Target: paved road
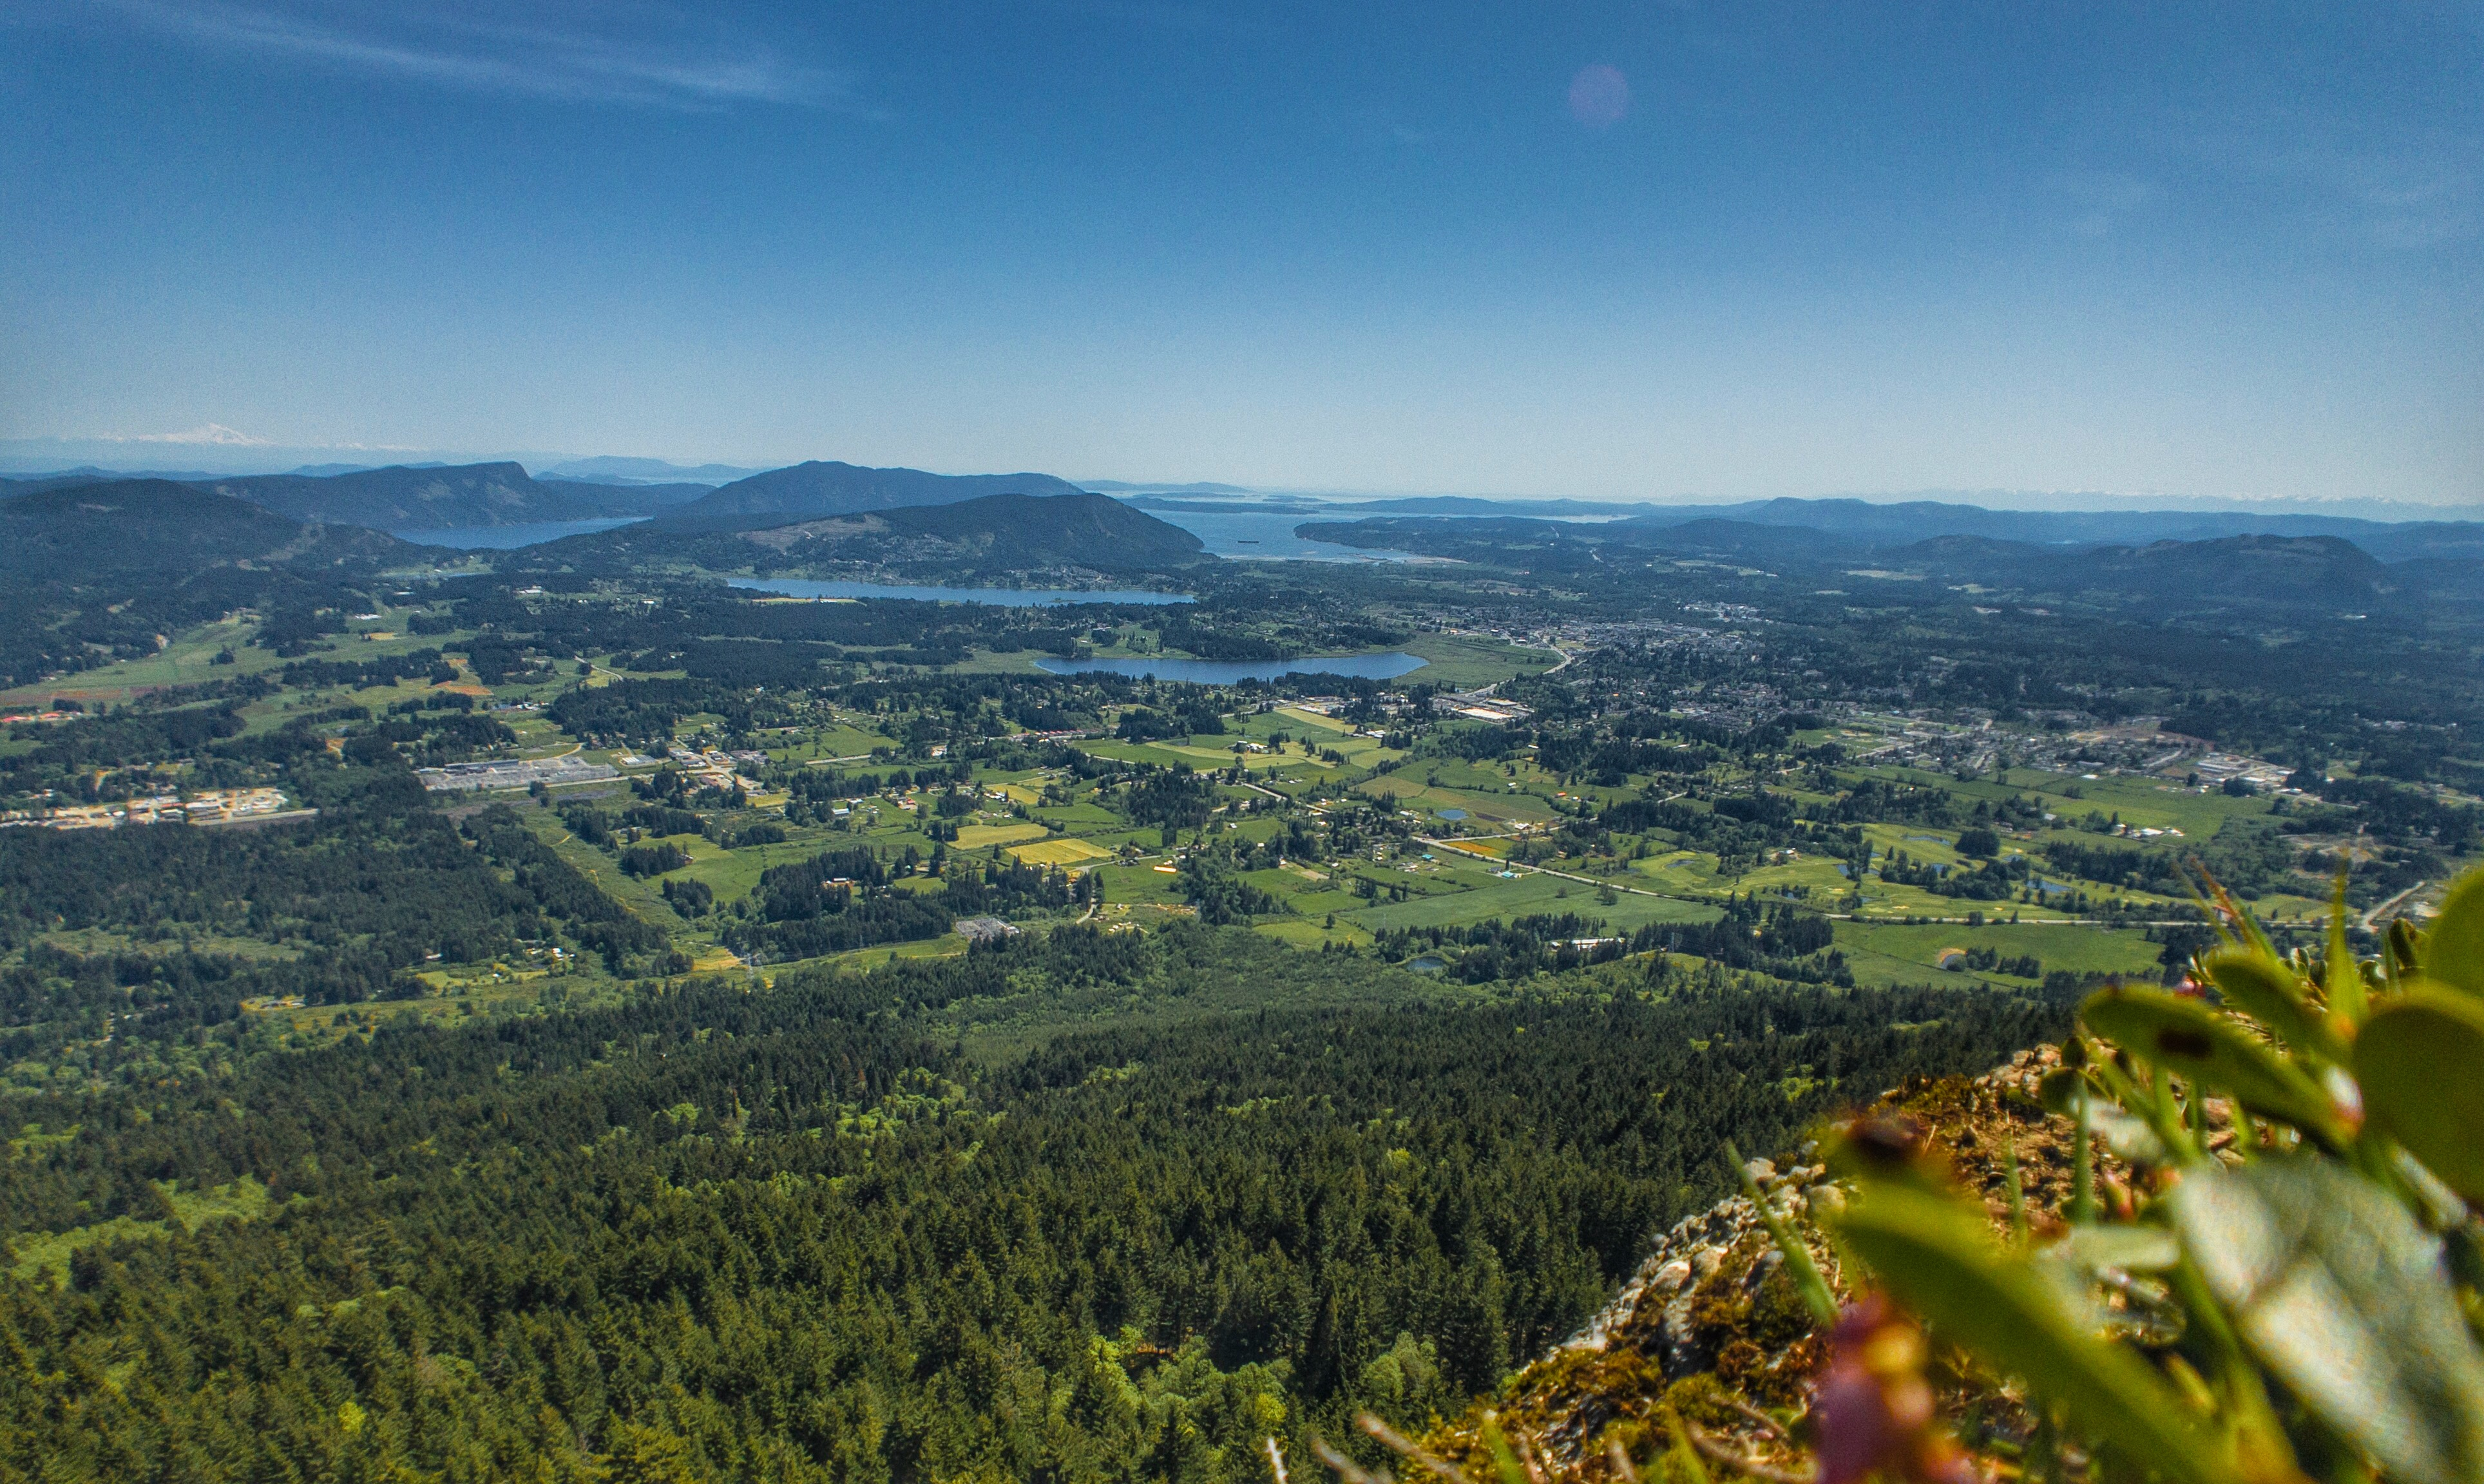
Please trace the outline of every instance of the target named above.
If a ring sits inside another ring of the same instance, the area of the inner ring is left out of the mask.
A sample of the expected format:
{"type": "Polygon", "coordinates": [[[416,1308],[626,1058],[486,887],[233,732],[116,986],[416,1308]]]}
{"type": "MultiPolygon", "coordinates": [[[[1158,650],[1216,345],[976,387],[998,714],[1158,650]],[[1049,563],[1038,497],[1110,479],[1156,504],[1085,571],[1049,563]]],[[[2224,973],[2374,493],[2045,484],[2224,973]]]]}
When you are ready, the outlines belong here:
{"type": "Polygon", "coordinates": [[[2365,931],[2374,931],[2378,919],[2397,906],[2422,888],[2427,882],[2420,880],[2412,886],[2392,896],[2364,913],[2362,919],[2362,926],[2365,931]]]}
{"type": "Polygon", "coordinates": [[[1416,839],[1425,845],[1456,850],[1461,854],[1501,865],[1505,869],[1512,869],[1545,875],[1592,886],[1609,887],[1615,891],[1660,899],[1698,902],[1703,900],[1626,884],[1604,877],[1582,876],[1488,855],[1483,852],[1467,850],[1460,841],[1417,835],[1416,839]]]}

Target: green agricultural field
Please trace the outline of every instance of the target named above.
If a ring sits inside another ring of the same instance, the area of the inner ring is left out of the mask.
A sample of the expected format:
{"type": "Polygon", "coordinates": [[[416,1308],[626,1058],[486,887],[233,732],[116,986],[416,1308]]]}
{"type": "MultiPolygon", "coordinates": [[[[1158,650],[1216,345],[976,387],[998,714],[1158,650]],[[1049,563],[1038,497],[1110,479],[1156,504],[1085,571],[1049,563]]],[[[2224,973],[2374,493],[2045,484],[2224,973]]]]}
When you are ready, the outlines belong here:
{"type": "Polygon", "coordinates": [[[1976,800],[1999,801],[2012,796],[2039,797],[2044,808],[2060,816],[2066,825],[2092,812],[2119,817],[2134,826],[2181,829],[2188,840],[2204,844],[2230,818],[2260,818],[2270,813],[2271,801],[2261,797],[2231,797],[2215,791],[2201,794],[2166,779],[2109,774],[2094,779],[2022,767],[2010,769],[2008,786],[1984,779],[1966,782],[1912,769],[1866,769],[1868,775],[1948,792],[1971,808],[1976,800]]]}
{"type": "Polygon", "coordinates": [[[692,857],[690,866],[667,875],[671,877],[696,879],[710,886],[719,904],[738,899],[755,889],[762,872],[770,867],[795,863],[830,847],[833,837],[827,831],[790,831],[787,842],[729,850],[697,836],[667,837],[692,857]]]}
{"type": "Polygon", "coordinates": [[[1154,862],[1132,865],[1108,865],[1096,868],[1101,875],[1106,902],[1125,905],[1174,905],[1183,902],[1174,875],[1157,871],[1154,862]]]}
{"type": "Polygon", "coordinates": [[[257,626],[246,621],[210,623],[174,637],[165,649],[154,656],[119,661],[94,669],[0,691],[0,709],[14,710],[39,706],[56,696],[92,705],[98,702],[121,703],[148,690],[262,671],[283,664],[270,651],[247,646],[257,626]],[[236,659],[231,665],[219,666],[212,663],[217,653],[230,648],[236,659]]]}
{"type": "Polygon", "coordinates": [[[1199,770],[1230,767],[1235,760],[1228,743],[1220,744],[1217,738],[1205,737],[1194,739],[1168,739],[1150,742],[1135,743],[1099,740],[1079,742],[1080,749],[1097,757],[1124,763],[1143,763],[1164,768],[1179,762],[1199,770]]]}
{"type": "Polygon", "coordinates": [[[1309,741],[1316,750],[1334,750],[1342,754],[1353,768],[1384,767],[1408,755],[1402,750],[1384,747],[1379,738],[1355,735],[1355,728],[1349,721],[1290,706],[1281,706],[1270,712],[1246,718],[1249,734],[1260,741],[1276,730],[1289,731],[1298,741],[1309,741]]]}
{"type": "MultiPolygon", "coordinates": [[[[1784,864],[1760,866],[1722,885],[1731,890],[1792,895],[1823,906],[1850,889],[1852,883],[1840,871],[1840,862],[1825,856],[1806,856],[1784,864]]],[[[1702,857],[1713,865],[1713,858],[1702,857]]]]}
{"type": "MultiPolygon", "coordinates": [[[[1731,877],[1717,874],[1717,857],[1699,851],[1658,848],[1659,851],[1642,860],[1629,862],[1624,881],[1656,891],[1696,898],[1716,898],[1732,893],[1757,893],[1800,901],[1826,910],[1839,901],[1852,884],[1838,871],[1836,862],[1826,857],[1808,857],[1779,865],[1764,865],[1731,877]]],[[[1945,902],[1927,893],[1914,893],[1930,903],[1945,902]]]]}
{"type": "Polygon", "coordinates": [[[1467,689],[1525,675],[1540,674],[1559,663],[1559,657],[1548,651],[1522,647],[1486,635],[1424,634],[1412,638],[1400,648],[1426,661],[1426,666],[1408,678],[1410,682],[1420,682],[1467,689]]]}
{"type": "MultiPolygon", "coordinates": [[[[615,858],[571,835],[552,810],[524,809],[519,812],[531,830],[566,861],[640,918],[676,932],[682,921],[662,899],[659,885],[655,880],[629,877],[620,871],[615,858]]],[[[694,842],[710,859],[728,853],[698,836],[675,836],[672,840],[692,855],[693,865],[673,875],[689,875],[698,865],[701,854],[691,850],[694,842]]]]}
{"type": "Polygon", "coordinates": [[[1340,914],[1333,927],[1327,926],[1325,916],[1305,915],[1273,920],[1255,925],[1255,931],[1297,950],[1316,952],[1330,944],[1364,946],[1373,941],[1370,934],[1340,914]]]}
{"type": "Polygon", "coordinates": [[[783,748],[779,755],[787,761],[824,761],[838,759],[866,759],[876,749],[899,746],[895,740],[876,732],[845,723],[814,731],[801,740],[801,746],[783,748]]]}
{"type": "MultiPolygon", "coordinates": [[[[802,964],[827,966],[858,973],[898,959],[924,959],[958,957],[966,952],[967,946],[963,938],[952,933],[936,938],[877,945],[813,960],[796,960],[802,964]]],[[[769,984],[772,987],[772,975],[791,964],[770,966],[769,984]]]]}
{"type": "Polygon", "coordinates": [[[1599,903],[1594,886],[1536,873],[1525,873],[1514,879],[1492,878],[1468,890],[1451,890],[1400,903],[1364,905],[1339,916],[1368,930],[1464,926],[1496,918],[1508,919],[1530,914],[1571,912],[1603,920],[1610,929],[1626,931],[1647,923],[1706,922],[1717,915],[1716,908],[1677,899],[1618,892],[1613,904],[1599,903]]]}
{"type": "MultiPolygon", "coordinates": [[[[1843,922],[1836,925],[1836,945],[1846,953],[1859,983],[1924,983],[1931,973],[1951,977],[1939,968],[1941,954],[1955,949],[1990,948],[2005,958],[2037,956],[2044,972],[2064,970],[2081,974],[2124,974],[2151,978],[2158,973],[2160,948],[2138,931],[2080,925],[1987,924],[1976,928],[1963,925],[1887,925],[1843,922]]],[[[1958,977],[1998,977],[1987,973],[1958,977]]]]}
{"type": "Polygon", "coordinates": [[[1399,807],[1429,815],[1436,825],[1451,823],[1439,812],[1449,808],[1464,811],[1468,827],[1544,823],[1559,817],[1555,810],[1540,796],[1525,793],[1497,792],[1426,785],[1421,777],[1400,772],[1371,779],[1354,788],[1353,793],[1375,799],[1393,795],[1399,807]]]}
{"type": "Polygon", "coordinates": [[[1029,822],[1011,822],[998,823],[963,825],[958,831],[958,846],[960,850],[979,850],[996,846],[1009,846],[1045,837],[1046,831],[1043,825],[1029,822]]]}
{"type": "Polygon", "coordinates": [[[1012,846],[1008,852],[1022,862],[1037,865],[1077,866],[1090,861],[1110,857],[1112,851],[1084,839],[1066,836],[1012,846]]]}
{"type": "Polygon", "coordinates": [[[1109,810],[1090,800],[1083,800],[1069,805],[1039,805],[1031,811],[1038,820],[1070,833],[1086,834],[1094,831],[1112,831],[1126,828],[1124,822],[1109,810]]]}

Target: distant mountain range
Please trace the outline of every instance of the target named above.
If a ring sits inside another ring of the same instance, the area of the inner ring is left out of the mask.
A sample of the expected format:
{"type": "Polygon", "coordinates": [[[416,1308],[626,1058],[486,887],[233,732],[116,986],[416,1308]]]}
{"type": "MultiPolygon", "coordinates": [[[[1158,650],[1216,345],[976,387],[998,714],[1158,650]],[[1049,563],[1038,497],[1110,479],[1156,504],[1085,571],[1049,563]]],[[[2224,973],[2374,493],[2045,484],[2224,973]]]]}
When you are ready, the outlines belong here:
{"type": "MultiPolygon", "coordinates": [[[[1624,505],[1569,499],[1498,500],[1468,497],[1414,497],[1345,504],[1292,495],[1232,501],[1240,487],[1203,483],[1144,486],[1100,480],[1124,507],[1167,513],[1329,516],[1316,539],[1421,551],[1471,543],[1483,526],[1532,541],[1534,526],[1606,533],[1594,539],[1709,553],[1757,562],[1862,553],[1957,535],[2053,547],[2194,542],[2250,534],[2342,538],[2383,561],[2484,562],[2484,521],[2378,521],[2285,511],[2110,509],[2089,511],[2003,509],[1933,499],[1877,502],[1857,499],[1786,499],[1700,505],[1624,505]]],[[[567,461],[533,474],[517,461],[385,466],[309,465],[288,473],[230,477],[176,471],[157,475],[250,501],[295,520],[399,531],[556,524],[596,519],[651,518],[661,529],[678,532],[733,531],[878,511],[949,504],[1003,494],[1056,497],[1088,493],[1070,482],[1043,473],[951,475],[819,461],[757,472],[720,464],[684,466],[652,459],[601,457],[567,461]]],[[[0,496],[132,478],[92,467],[0,482],[0,496]]]]}
{"type": "Polygon", "coordinates": [[[2018,599],[2146,603],[2170,611],[2217,607],[2343,611],[2392,607],[2422,598],[2484,599],[2484,524],[2444,523],[2393,526],[2319,517],[2274,517],[2273,521],[2346,526],[2347,534],[2220,530],[2225,514],[2152,513],[2096,517],[2054,512],[2000,512],[1940,505],[1871,506],[1859,501],[1771,501],[1757,511],[1779,519],[1807,512],[1822,524],[1799,525],[1705,515],[1686,520],[1645,518],[1592,524],[1511,517],[1452,519],[1399,516],[1297,526],[1300,537],[1360,548],[1401,551],[1541,573],[1618,573],[1675,560],[1719,561],[1791,575],[1840,589],[1876,582],[1921,581],[1950,591],[2011,593],[2018,599]],[[2099,528],[2123,539],[2039,539],[2099,528]],[[2157,539],[2129,539],[2134,530],[2176,530],[2157,539]],[[2014,533],[2015,538],[1954,528],[1959,525],[2014,533]]]}
{"type": "Polygon", "coordinates": [[[2463,521],[2392,523],[2316,515],[2215,511],[2021,511],[1926,501],[1876,503],[1852,499],[1781,499],[1728,505],[1648,507],[1618,521],[1582,523],[1528,516],[1485,501],[1443,500],[1391,501],[1351,507],[1355,515],[1390,504],[1419,504],[1420,512],[1305,524],[1295,530],[1307,538],[1353,546],[1440,553],[1448,547],[1497,543],[1557,541],[1622,544],[1763,562],[1863,554],[1942,538],[1970,537],[2046,548],[2212,541],[2246,535],[2338,538],[2386,562],[2454,558],[2484,559],[2484,523],[2463,521]]]}
{"type": "MultiPolygon", "coordinates": [[[[642,517],[705,497],[713,487],[703,483],[612,484],[592,480],[536,479],[519,463],[503,461],[470,465],[306,466],[289,473],[237,476],[187,473],[159,475],[251,502],[299,521],[403,531],[559,523],[603,518],[642,517]]],[[[119,481],[131,477],[94,469],[81,469],[54,474],[0,481],[0,498],[13,493],[119,481]]]]}
{"type": "MultiPolygon", "coordinates": [[[[1569,499],[1497,499],[1473,497],[1406,497],[1354,503],[1353,510],[1395,514],[1461,516],[1627,517],[1635,512],[1651,512],[1665,508],[1647,502],[1625,504],[1569,499]]],[[[1688,510],[1721,509],[1727,507],[1673,507],[1688,510]]]]}
{"type": "Polygon", "coordinates": [[[660,485],[691,484],[715,487],[763,472],[757,469],[712,463],[691,466],[676,465],[661,459],[614,456],[600,456],[563,462],[537,472],[537,478],[623,485],[660,485]]]}
{"type": "Polygon", "coordinates": [[[2248,534],[2344,537],[2387,561],[2436,553],[2442,540],[2484,542],[2484,526],[2471,522],[2379,522],[2336,516],[2229,511],[2042,511],[2004,510],[1926,500],[1879,504],[1855,499],[1801,499],[1791,498],[1728,505],[1662,507],[1619,523],[1652,530],[1714,519],[1767,526],[1796,526],[1850,538],[1860,545],[1877,547],[1960,534],[2040,544],[2142,544],[2167,540],[2198,541],[2248,534]]]}
{"type": "Polygon", "coordinates": [[[62,549],[89,540],[126,556],[130,572],[255,557],[304,539],[370,551],[413,549],[376,532],[562,523],[623,515],[656,515],[636,526],[538,547],[566,560],[692,559],[731,569],[752,565],[901,568],[927,575],[1076,568],[1118,572],[1161,570],[1202,560],[1204,545],[1193,534],[1121,502],[1040,473],[957,476],[817,462],[757,474],[714,489],[691,483],[623,485],[533,477],[517,462],[402,467],[176,481],[110,481],[86,471],[32,481],[0,481],[0,507],[60,535],[20,543],[24,560],[45,563],[76,558],[62,549]]]}

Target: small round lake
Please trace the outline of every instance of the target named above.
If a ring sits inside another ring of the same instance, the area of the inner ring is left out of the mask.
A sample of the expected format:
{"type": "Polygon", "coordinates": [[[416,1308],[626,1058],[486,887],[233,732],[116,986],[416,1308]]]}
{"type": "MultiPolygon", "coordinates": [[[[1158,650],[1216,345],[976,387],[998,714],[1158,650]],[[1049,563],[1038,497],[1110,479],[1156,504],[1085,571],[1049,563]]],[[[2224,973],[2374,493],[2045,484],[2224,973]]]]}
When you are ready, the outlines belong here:
{"type": "Polygon", "coordinates": [[[1398,677],[1424,666],[1428,661],[1411,654],[1392,652],[1346,656],[1250,661],[1221,661],[1174,659],[1126,658],[1070,660],[1046,658],[1036,661],[1038,668],[1055,675],[1103,673],[1210,685],[1231,685],[1247,680],[1272,680],[1290,675],[1332,675],[1353,679],[1385,680],[1398,677]]]}
{"type": "Polygon", "coordinates": [[[1444,808],[1436,811],[1437,818],[1453,822],[1464,821],[1469,817],[1467,811],[1459,808],[1444,808]]]}
{"type": "Polygon", "coordinates": [[[1007,607],[1033,607],[1093,605],[1166,606],[1194,602],[1190,595],[1136,590],[1077,590],[950,587],[770,578],[729,580],[733,587],[800,598],[826,599],[891,599],[979,604],[1007,607]]]}

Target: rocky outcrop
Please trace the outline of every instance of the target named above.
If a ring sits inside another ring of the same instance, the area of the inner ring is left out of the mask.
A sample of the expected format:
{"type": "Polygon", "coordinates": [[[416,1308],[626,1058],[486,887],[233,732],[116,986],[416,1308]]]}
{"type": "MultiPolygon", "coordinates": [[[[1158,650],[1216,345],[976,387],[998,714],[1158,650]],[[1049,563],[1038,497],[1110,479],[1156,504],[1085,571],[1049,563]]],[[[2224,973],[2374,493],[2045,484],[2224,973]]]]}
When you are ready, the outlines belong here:
{"type": "MultiPolygon", "coordinates": [[[[1508,1381],[1498,1398],[1433,1430],[1423,1444],[1477,1480],[1497,1476],[1482,1434],[1488,1417],[1548,1479],[1618,1479],[1612,1446],[1640,1458],[1668,1443],[1675,1420],[1738,1458],[1804,1470],[1796,1440],[1813,1379],[1828,1359],[1826,1336],[1819,1333],[1759,1212],[1747,1198],[1735,1195],[1665,1230],[1616,1296],[1568,1340],[1508,1381]]],[[[1882,1094],[1866,1117],[1907,1120],[1926,1149],[1953,1165],[1962,1188],[1982,1191],[1996,1228],[2008,1228],[2011,1151],[2014,1150],[2028,1218],[2039,1227],[2052,1225],[2070,1189],[2072,1125],[2041,1110],[2036,1085],[2060,1060],[2057,1049],[2043,1046],[1976,1078],[1919,1079],[1882,1094]]],[[[1745,1166],[1765,1200],[1796,1234],[1841,1300],[1848,1296],[1834,1250],[1822,1233],[1821,1218],[1841,1207],[1847,1194],[1806,1143],[1783,1168],[1760,1158],[1745,1166]]]]}

